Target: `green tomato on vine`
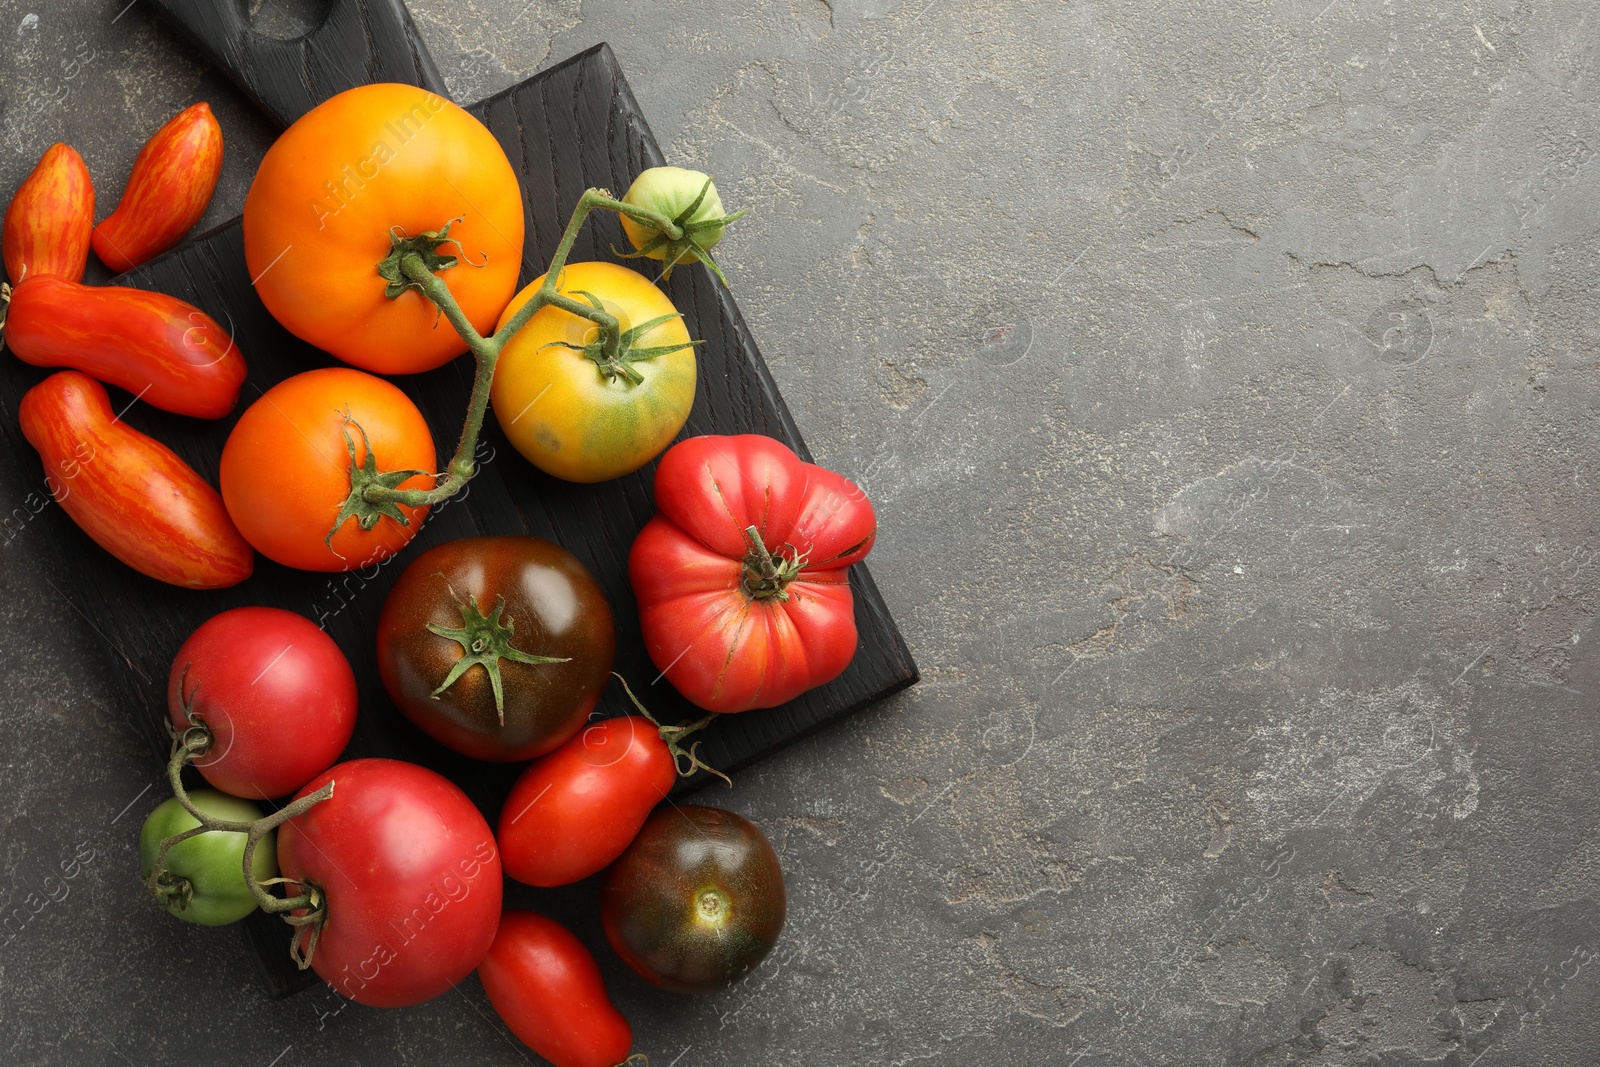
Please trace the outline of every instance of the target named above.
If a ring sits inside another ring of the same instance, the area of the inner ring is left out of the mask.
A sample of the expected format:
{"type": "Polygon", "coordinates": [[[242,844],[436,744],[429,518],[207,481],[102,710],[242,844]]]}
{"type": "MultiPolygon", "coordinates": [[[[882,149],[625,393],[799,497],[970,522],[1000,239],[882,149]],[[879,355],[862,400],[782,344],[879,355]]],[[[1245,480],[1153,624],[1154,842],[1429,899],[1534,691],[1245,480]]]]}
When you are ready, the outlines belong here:
{"type": "MultiPolygon", "coordinates": [[[[149,879],[164,840],[201,826],[174,796],[157,807],[146,820],[140,832],[141,875],[162,907],[179,919],[207,926],[222,926],[243,918],[258,908],[258,900],[245,881],[243,870],[246,834],[238,831],[209,830],[172,845],[162,860],[163,873],[152,883],[149,879]]],[[[262,817],[261,811],[250,802],[212,790],[194,790],[187,796],[206,815],[236,822],[252,822],[262,817]]],[[[257,882],[268,882],[278,874],[274,835],[263,837],[252,858],[252,871],[257,882]]]]}
{"type": "Polygon", "coordinates": [[[683,232],[676,240],[660,230],[621,213],[621,224],[636,251],[623,258],[649,257],[663,262],[662,280],[667,280],[677,263],[696,260],[710,268],[725,285],[726,279],[711,255],[711,250],[722,239],[726,226],[746,213],[726,214],[712,179],[702,172],[671,166],[649,168],[639,175],[622,198],[623,204],[652,211],[671,219],[683,232]]]}

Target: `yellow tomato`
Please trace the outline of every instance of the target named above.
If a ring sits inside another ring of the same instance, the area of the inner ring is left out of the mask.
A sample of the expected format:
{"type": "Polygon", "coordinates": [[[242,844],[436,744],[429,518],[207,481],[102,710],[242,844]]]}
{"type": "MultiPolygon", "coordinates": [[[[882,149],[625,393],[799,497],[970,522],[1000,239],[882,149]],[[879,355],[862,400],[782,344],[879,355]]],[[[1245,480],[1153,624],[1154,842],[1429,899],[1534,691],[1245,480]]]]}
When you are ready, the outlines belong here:
{"type": "MultiPolygon", "coordinates": [[[[616,317],[626,342],[622,367],[608,367],[599,360],[599,328],[593,321],[552,305],[541,308],[505,347],[496,368],[491,395],[494,412],[509,441],[529,460],[549,474],[574,482],[600,482],[634,471],[661,453],[683,427],[693,403],[697,382],[696,360],[686,326],[668,297],[642,275],[613,263],[589,262],[566,265],[557,290],[571,299],[587,303],[586,293],[597,299],[606,312],[616,317]]],[[[544,282],[542,276],[517,294],[500,318],[502,327],[544,282]]]]}

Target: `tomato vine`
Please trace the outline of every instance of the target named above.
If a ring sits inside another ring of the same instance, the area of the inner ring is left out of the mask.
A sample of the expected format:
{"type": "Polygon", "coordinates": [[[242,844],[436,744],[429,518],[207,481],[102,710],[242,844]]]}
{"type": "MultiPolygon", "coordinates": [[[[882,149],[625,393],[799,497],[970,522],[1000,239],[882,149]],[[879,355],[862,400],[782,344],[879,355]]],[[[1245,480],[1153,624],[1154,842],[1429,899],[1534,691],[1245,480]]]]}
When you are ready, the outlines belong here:
{"type": "Polygon", "coordinates": [[[560,275],[584,222],[594,210],[614,211],[661,235],[666,242],[679,242],[692,235],[678,219],[659,211],[617,200],[601,189],[586,189],[575,208],[538,291],[501,328],[486,338],[472,325],[440,274],[456,266],[457,258],[439,253],[442,246],[451,242],[448,222],[440,230],[409,236],[397,229],[391,232],[391,250],[377,270],[389,284],[386,294],[392,299],[412,289],[433,303],[466,343],[476,362],[476,372],[461,437],[444,474],[431,489],[401,489],[351,464],[352,490],[340,511],[340,524],[353,515],[367,527],[396,505],[431,508],[457,494],[476,473],[475,452],[489,400],[495,369],[504,347],[539,310],[551,305],[594,322],[600,332],[593,357],[600,368],[626,368],[629,362],[628,341],[616,317],[594,302],[578,300],[557,291],[560,275]]]}

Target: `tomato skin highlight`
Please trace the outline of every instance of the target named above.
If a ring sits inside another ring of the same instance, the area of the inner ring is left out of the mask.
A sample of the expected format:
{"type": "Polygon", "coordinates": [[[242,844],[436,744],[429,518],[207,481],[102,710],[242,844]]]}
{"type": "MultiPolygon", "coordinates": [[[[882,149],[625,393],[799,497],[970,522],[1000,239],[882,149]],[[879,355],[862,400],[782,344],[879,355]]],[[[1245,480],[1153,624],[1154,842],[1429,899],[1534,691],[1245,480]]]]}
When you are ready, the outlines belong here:
{"type": "Polygon", "coordinates": [[[494,942],[478,969],[479,977],[496,1012],[516,1036],[555,1067],[616,1067],[626,1061],[632,1048],[632,1028],[608,998],[598,966],[582,942],[556,921],[529,911],[508,910],[503,913],[494,942]]]}
{"type": "Polygon", "coordinates": [[[430,549],[411,562],[391,590],[378,619],[378,667],[386,690],[402,713],[427,734],[454,751],[485,761],[521,761],[545,754],[573,737],[599,700],[614,662],[615,633],[613,616],[597,583],[578,559],[555,543],[532,537],[473,537],[454,540],[430,549]],[[475,603],[480,614],[500,609],[499,622],[512,628],[510,647],[525,654],[563,659],[567,662],[527,664],[501,657],[497,668],[502,678],[503,708],[497,706],[486,666],[472,665],[437,696],[433,694],[467,653],[463,645],[428,628],[459,629],[464,625],[462,602],[475,603]]]}
{"type": "Polygon", "coordinates": [[[668,796],[677,778],[676,764],[656,725],[641,716],[621,716],[591,724],[552,753],[530,764],[514,785],[499,816],[497,834],[507,875],[524,883],[544,887],[567,885],[599,872],[624,852],[657,804],[668,796]]]}
{"type": "Polygon", "coordinates": [[[288,610],[264,607],[242,607],[217,614],[194,631],[178,651],[168,677],[168,706],[171,723],[179,733],[193,725],[190,715],[204,722],[213,735],[212,749],[192,762],[211,786],[240,798],[267,799],[290,794],[333,764],[352,736],[357,716],[358,694],[353,670],[333,640],[309,620],[288,610]]]}
{"type": "Polygon", "coordinates": [[[170,584],[200,589],[222,588],[238,584],[252,573],[254,558],[250,547],[234,527],[217,492],[169,449],[114,418],[105,387],[78,371],[64,371],[51,376],[25,394],[18,408],[24,437],[40,454],[53,497],[91,539],[134,570],[170,584]]]}
{"type": "MultiPolygon", "coordinates": [[[[491,398],[497,421],[514,447],[540,470],[568,481],[590,483],[608,480],[637,470],[661,453],[685,424],[697,393],[697,360],[692,346],[634,362],[631,367],[644,379],[637,385],[609,378],[590,357],[554,343],[581,345],[598,336],[598,328],[589,320],[550,304],[540,309],[506,345],[495,370],[491,398]]],[[[560,275],[559,292],[582,302],[585,292],[595,295],[624,331],[677,311],[666,294],[639,273],[609,262],[569,263],[560,275]]],[[[635,339],[637,348],[689,345],[688,329],[681,318],[671,318],[635,339]]],[[[542,276],[521,290],[499,319],[502,326],[536,293],[544,280],[542,276]]]]}
{"type": "Polygon", "coordinates": [[[42,275],[56,276],[79,282],[83,276],[90,247],[95,198],[90,174],[81,156],[67,144],[57,143],[48,148],[14,195],[6,211],[0,234],[0,248],[6,272],[13,284],[42,275]]]}
{"type": "Polygon", "coordinates": [[[502,868],[488,824],[460,789],[443,777],[417,765],[389,759],[360,759],[340,764],[313,779],[296,796],[305,796],[333,780],[335,794],[279,828],[278,858],[284,877],[321,886],[329,914],[312,959],[313,970],[342,996],[373,1007],[400,1007],[421,1003],[447,991],[478,966],[495,937],[502,903],[502,868]]]}
{"type": "Polygon", "coordinates": [[[521,262],[525,221],[518,177],[497,140],[477,119],[443,97],[409,85],[372,84],[339,93],[297,120],[265,154],[247,197],[242,218],[247,262],[264,305],[289,331],[350,364],[382,374],[410,374],[432,369],[466,351],[466,344],[426,298],[412,290],[390,300],[375,268],[391,251],[391,227],[411,236],[440,230],[453,219],[444,253],[457,255],[461,263],[440,273],[473,326],[486,337],[515,289],[521,262]]]}
{"type": "Polygon", "coordinates": [[[232,411],[246,376],[245,359],[229,334],[203,311],[166,294],[116,286],[87,286],[55,276],[37,276],[15,286],[5,323],[5,345],[26,363],[42,367],[70,367],[125,390],[159,409],[200,418],[217,419],[232,411]]]}
{"type": "Polygon", "coordinates": [[[739,815],[720,809],[676,804],[658,809],[606,877],[601,899],[602,925],[616,953],[648,982],[676,992],[713,993],[739,980],[762,960],[778,940],[787,913],[782,872],[773,848],[759,829],[739,815]]]}
{"type": "Polygon", "coordinates": [[[654,477],[658,514],[643,527],[630,550],[629,571],[648,653],[674,686],[696,705],[721,714],[780,705],[840,675],[853,658],[858,640],[847,568],[867,556],[876,538],[876,521],[870,502],[855,484],[835,473],[801,460],[781,442],[758,435],[696,437],[677,444],[662,457],[654,477]],[[756,597],[749,589],[751,548],[745,530],[754,526],[767,553],[797,567],[782,596],[756,597]]]}
{"type": "MultiPolygon", "coordinates": [[[[239,417],[224,447],[220,467],[221,497],[243,536],[266,556],[286,566],[313,571],[336,572],[374,565],[402,549],[416,534],[429,509],[399,506],[407,525],[382,516],[371,530],[361,530],[355,517],[345,519],[328,544],[325,540],[350,489],[345,413],[355,422],[347,428],[357,462],[364,462],[369,441],[380,470],[434,471],[436,457],[429,427],[414,403],[397,387],[368,373],[346,368],[325,368],[294,375],[268,390],[239,417]]],[[[402,482],[400,488],[433,488],[433,474],[419,474],[402,482]]]]}
{"type": "Polygon", "coordinates": [[[159,129],[145,144],[135,162],[122,198],[113,213],[92,230],[93,249],[102,262],[119,273],[128,271],[174,246],[203,217],[220,175],[223,157],[222,131],[208,104],[202,101],[183,110],[159,129]]]}
{"type": "MultiPolygon", "coordinates": [[[[179,907],[176,899],[168,903],[165,910],[179,919],[207,926],[219,926],[238,921],[258,909],[258,902],[245,883],[242,870],[246,838],[243,832],[210,831],[173,846],[163,860],[163,869],[190,882],[194,895],[186,907],[179,907]]],[[[170,798],[153,810],[141,828],[139,843],[141,877],[148,877],[162,840],[200,825],[175,796],[170,798]]],[[[190,790],[189,798],[201,811],[220,819],[247,822],[262,818],[261,810],[247,801],[212,790],[190,790]]],[[[259,840],[252,859],[252,872],[259,883],[277,876],[274,830],[259,840]]]]}

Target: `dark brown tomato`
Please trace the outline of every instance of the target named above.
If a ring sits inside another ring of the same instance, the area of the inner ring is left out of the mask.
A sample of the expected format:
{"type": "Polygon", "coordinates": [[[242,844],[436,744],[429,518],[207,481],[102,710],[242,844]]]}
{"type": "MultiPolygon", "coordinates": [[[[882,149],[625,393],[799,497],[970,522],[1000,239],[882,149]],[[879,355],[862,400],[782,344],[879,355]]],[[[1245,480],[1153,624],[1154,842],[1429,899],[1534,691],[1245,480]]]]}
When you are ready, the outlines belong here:
{"type": "Polygon", "coordinates": [[[747,820],[726,810],[693,806],[669,806],[657,810],[607,875],[602,897],[602,922],[609,941],[624,961],[649,982],[677,992],[710,993],[729,986],[757,965],[776,943],[785,919],[786,903],[782,873],[774,850],[760,830],[747,820]]]}
{"type": "Polygon", "coordinates": [[[574,556],[553,543],[532,537],[476,537],[451,541],[427,551],[409,565],[388,596],[378,622],[378,660],[382,680],[393,701],[412,722],[445,746],[470,757],[493,761],[522,761],[550,752],[578,731],[599,699],[613,664],[615,641],[612,613],[594,579],[574,556]]]}

